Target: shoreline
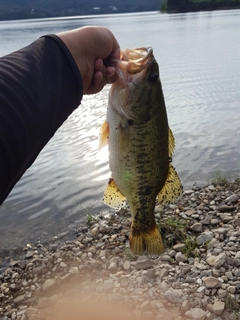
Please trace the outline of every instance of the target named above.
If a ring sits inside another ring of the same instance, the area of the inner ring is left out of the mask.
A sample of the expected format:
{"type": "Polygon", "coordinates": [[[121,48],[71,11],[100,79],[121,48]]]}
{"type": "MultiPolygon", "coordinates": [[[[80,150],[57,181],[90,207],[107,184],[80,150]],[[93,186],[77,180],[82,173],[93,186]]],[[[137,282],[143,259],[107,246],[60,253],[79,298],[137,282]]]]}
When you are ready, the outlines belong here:
{"type": "MultiPolygon", "coordinates": [[[[166,249],[160,257],[138,256],[133,255],[128,247],[128,239],[131,220],[129,211],[125,209],[107,216],[92,217],[89,221],[89,226],[80,226],[75,240],[55,243],[45,246],[39,240],[34,246],[28,245],[24,248],[19,260],[12,260],[0,274],[0,319],[33,320],[54,319],[53,312],[59,312],[64,304],[68,313],[69,319],[75,319],[74,307],[84,300],[80,313],[84,311],[84,305],[96,305],[100,312],[90,319],[100,319],[104,312],[99,306],[99,301],[104,298],[106,308],[118,306],[126,319],[161,320],[167,317],[171,320],[198,319],[215,320],[233,320],[240,319],[240,211],[240,185],[238,180],[225,186],[208,185],[202,188],[195,186],[190,190],[185,190],[183,197],[174,204],[167,206],[157,206],[155,212],[156,221],[160,224],[166,249]]],[[[88,307],[87,312],[92,308],[88,307]]]]}

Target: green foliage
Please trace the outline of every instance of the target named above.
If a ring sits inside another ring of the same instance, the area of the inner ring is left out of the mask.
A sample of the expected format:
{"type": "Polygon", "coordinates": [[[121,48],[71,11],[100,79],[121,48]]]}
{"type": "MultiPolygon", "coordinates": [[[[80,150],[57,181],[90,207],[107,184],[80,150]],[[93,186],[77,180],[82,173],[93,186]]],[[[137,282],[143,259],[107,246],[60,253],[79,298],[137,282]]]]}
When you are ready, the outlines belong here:
{"type": "Polygon", "coordinates": [[[168,0],[167,7],[167,12],[171,13],[180,12],[201,11],[206,11],[224,9],[233,9],[240,8],[240,0],[168,0]]]}
{"type": "Polygon", "coordinates": [[[181,220],[177,217],[171,218],[173,217],[168,217],[168,218],[160,220],[159,227],[160,230],[163,236],[164,242],[165,242],[165,246],[169,246],[171,247],[175,244],[179,242],[183,242],[186,237],[187,232],[187,228],[188,226],[186,221],[185,220],[181,220]]]}
{"type": "Polygon", "coordinates": [[[163,0],[160,2],[161,12],[167,12],[167,0],[163,0]]]}
{"type": "Polygon", "coordinates": [[[190,1],[188,0],[168,0],[167,11],[170,12],[174,13],[175,12],[187,12],[189,8],[190,4],[190,1]]]}
{"type": "Polygon", "coordinates": [[[96,222],[97,221],[95,217],[94,219],[94,216],[92,214],[88,213],[86,219],[86,223],[90,226],[96,222]]]}
{"type": "Polygon", "coordinates": [[[195,237],[191,236],[187,236],[183,242],[185,245],[185,246],[182,251],[187,257],[199,257],[199,248],[198,250],[199,245],[198,245],[195,237]]]}
{"type": "Polygon", "coordinates": [[[138,257],[134,254],[133,253],[129,247],[125,247],[123,251],[123,254],[126,260],[133,261],[135,261],[137,258],[138,257]]]}
{"type": "MultiPolygon", "coordinates": [[[[200,256],[199,247],[195,236],[190,234],[188,231],[189,231],[189,226],[187,221],[179,218],[180,217],[174,216],[176,217],[169,217],[165,219],[161,219],[159,224],[159,228],[161,232],[165,247],[171,247],[176,244],[179,243],[183,243],[184,245],[181,250],[181,252],[185,254],[188,257],[198,257],[200,256]]],[[[206,243],[205,246],[207,245],[206,243]]]]}
{"type": "Polygon", "coordinates": [[[224,186],[228,185],[228,181],[226,177],[219,172],[217,172],[215,176],[212,180],[211,182],[214,186],[218,185],[220,186],[224,186]]]}
{"type": "Polygon", "coordinates": [[[240,311],[240,300],[239,298],[237,299],[228,291],[227,290],[226,295],[224,301],[225,302],[225,306],[228,311],[232,313],[239,313],[240,311]]]}

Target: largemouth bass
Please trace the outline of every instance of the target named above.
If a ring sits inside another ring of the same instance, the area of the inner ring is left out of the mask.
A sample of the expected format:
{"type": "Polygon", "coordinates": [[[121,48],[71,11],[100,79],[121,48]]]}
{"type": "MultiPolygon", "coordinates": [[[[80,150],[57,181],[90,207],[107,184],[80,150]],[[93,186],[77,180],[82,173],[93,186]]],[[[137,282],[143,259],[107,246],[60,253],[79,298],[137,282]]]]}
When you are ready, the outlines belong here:
{"type": "Polygon", "coordinates": [[[121,52],[121,60],[116,62],[116,67],[119,77],[117,81],[110,87],[107,119],[103,124],[100,131],[100,148],[107,144],[109,149],[109,162],[112,176],[104,193],[103,200],[106,205],[116,208],[125,205],[127,200],[133,217],[130,233],[130,248],[134,254],[141,255],[146,251],[150,254],[159,255],[165,250],[159,229],[155,221],[154,212],[156,200],[162,204],[175,201],[182,193],[182,184],[176,172],[171,163],[174,146],[174,137],[169,127],[163,93],[159,76],[159,69],[151,47],[128,49],[121,52]]]}

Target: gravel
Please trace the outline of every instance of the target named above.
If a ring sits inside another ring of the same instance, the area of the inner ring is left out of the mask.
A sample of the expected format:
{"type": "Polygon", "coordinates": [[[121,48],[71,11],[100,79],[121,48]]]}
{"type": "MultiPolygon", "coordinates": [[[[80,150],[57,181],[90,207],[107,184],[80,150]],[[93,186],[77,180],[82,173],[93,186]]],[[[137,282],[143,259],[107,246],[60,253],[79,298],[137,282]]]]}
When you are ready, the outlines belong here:
{"type": "Polygon", "coordinates": [[[219,320],[240,319],[240,186],[235,182],[224,187],[209,185],[202,188],[195,186],[190,190],[185,190],[183,197],[173,205],[156,207],[156,221],[160,224],[166,246],[165,252],[159,257],[133,255],[128,246],[129,229],[131,220],[128,208],[104,216],[94,217],[88,226],[82,224],[77,231],[75,240],[44,245],[38,240],[35,245],[29,244],[24,247],[17,260],[12,257],[0,272],[0,319],[24,320],[79,319],[113,319],[172,320],[194,319],[219,320]],[[178,221],[174,230],[164,234],[163,221],[178,221]],[[183,223],[186,227],[186,237],[190,242],[176,236],[183,223]]]}

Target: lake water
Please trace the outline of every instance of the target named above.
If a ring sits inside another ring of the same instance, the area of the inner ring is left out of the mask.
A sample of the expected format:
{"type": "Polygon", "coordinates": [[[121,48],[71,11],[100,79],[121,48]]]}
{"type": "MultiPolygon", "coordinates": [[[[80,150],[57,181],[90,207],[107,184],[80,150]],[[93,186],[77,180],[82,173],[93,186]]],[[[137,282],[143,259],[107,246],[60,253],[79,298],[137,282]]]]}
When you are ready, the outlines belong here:
{"type": "MultiPolygon", "coordinates": [[[[116,36],[122,48],[130,48],[151,45],[160,67],[161,77],[167,108],[170,126],[175,136],[176,146],[173,162],[181,178],[185,188],[189,188],[196,181],[199,185],[210,181],[216,172],[221,172],[229,178],[239,177],[240,167],[240,10],[166,15],[155,12],[139,14],[74,18],[0,22],[0,55],[7,54],[28,44],[44,34],[53,33],[86,25],[99,25],[109,27],[116,36]]],[[[81,105],[62,126],[41,153],[35,163],[25,174],[0,208],[0,256],[5,250],[20,247],[30,241],[34,241],[38,238],[46,242],[56,234],[70,230],[71,237],[78,223],[86,221],[87,214],[96,214],[108,210],[101,200],[104,189],[110,176],[107,159],[107,149],[98,153],[98,134],[100,126],[105,119],[108,91],[107,86],[102,92],[94,96],[85,97],[81,105]]]]}

